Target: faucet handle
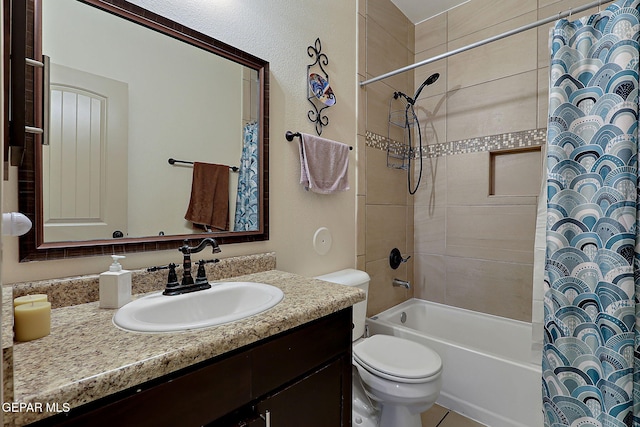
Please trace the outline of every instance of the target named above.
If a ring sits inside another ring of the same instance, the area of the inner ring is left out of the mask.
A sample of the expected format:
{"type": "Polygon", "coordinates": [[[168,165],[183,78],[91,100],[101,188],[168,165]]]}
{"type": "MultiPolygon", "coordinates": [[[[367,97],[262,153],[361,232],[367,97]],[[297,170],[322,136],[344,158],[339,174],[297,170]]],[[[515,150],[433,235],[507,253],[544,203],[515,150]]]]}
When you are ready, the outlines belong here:
{"type": "Polygon", "coordinates": [[[169,271],[167,279],[167,283],[164,292],[163,290],[163,295],[175,295],[178,293],[177,289],[182,285],[178,282],[178,278],[176,272],[176,263],[171,263],[166,267],[169,271]]]}
{"type": "Polygon", "coordinates": [[[167,281],[166,288],[172,289],[180,285],[177,278],[176,269],[176,263],[171,263],[164,266],[155,266],[147,268],[146,272],[155,272],[160,270],[169,269],[169,272],[167,277],[167,281]]]}
{"type": "Polygon", "coordinates": [[[402,256],[400,250],[397,248],[393,248],[389,256],[389,260],[390,266],[393,269],[397,269],[400,265],[402,263],[406,263],[411,257],[412,256],[408,256],[405,258],[402,256]]]}
{"type": "Polygon", "coordinates": [[[197,276],[195,280],[195,284],[197,285],[205,283],[208,283],[208,280],[206,276],[206,271],[204,266],[205,262],[204,260],[199,260],[198,265],[197,276]]]}
{"type": "Polygon", "coordinates": [[[208,280],[206,276],[206,271],[204,265],[208,263],[216,263],[220,261],[219,259],[212,259],[210,260],[200,260],[198,261],[198,265],[197,276],[195,280],[195,284],[200,285],[198,284],[203,284],[208,283],[208,280]]]}
{"type": "Polygon", "coordinates": [[[162,268],[168,268],[169,272],[167,277],[167,281],[166,288],[167,290],[175,288],[179,286],[180,286],[176,272],[176,265],[175,263],[171,263],[167,266],[162,268]]]}
{"type": "Polygon", "coordinates": [[[164,265],[166,266],[156,266],[150,267],[145,270],[148,272],[153,272],[169,268],[169,265],[164,265]]]}

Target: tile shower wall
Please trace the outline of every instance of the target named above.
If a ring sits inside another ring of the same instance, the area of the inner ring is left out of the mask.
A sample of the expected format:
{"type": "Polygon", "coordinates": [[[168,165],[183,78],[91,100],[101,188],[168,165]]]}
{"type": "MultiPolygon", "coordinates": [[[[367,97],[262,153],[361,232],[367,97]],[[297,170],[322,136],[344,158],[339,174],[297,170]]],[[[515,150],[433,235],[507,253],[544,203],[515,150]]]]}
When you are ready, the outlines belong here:
{"type": "MultiPolygon", "coordinates": [[[[414,296],[437,302],[531,322],[533,253],[537,198],[541,175],[541,151],[535,149],[545,143],[548,78],[548,31],[552,24],[518,34],[419,68],[415,70],[368,86],[362,92],[359,133],[365,147],[359,190],[359,261],[374,278],[370,314],[393,305],[408,296],[390,288],[388,282],[391,273],[385,258],[393,243],[411,257],[406,274],[414,285],[414,296]],[[386,168],[387,117],[389,99],[397,89],[410,94],[433,72],[440,73],[439,81],[423,90],[417,108],[426,144],[422,185],[415,196],[408,196],[405,173],[386,168]]],[[[583,4],[586,0],[517,0],[510,2],[495,0],[474,0],[412,27],[393,15],[391,1],[369,0],[360,11],[361,56],[359,74],[369,78],[410,63],[432,57],[583,4]],[[403,64],[403,55],[413,50],[416,54],[403,64]]]]}
{"type": "MultiPolygon", "coordinates": [[[[386,151],[365,144],[367,131],[387,136],[388,103],[395,90],[410,93],[413,89],[413,73],[404,73],[381,82],[369,85],[359,91],[358,158],[358,238],[357,242],[358,268],[365,270],[371,277],[368,308],[369,316],[414,296],[412,292],[392,286],[392,279],[397,278],[413,282],[413,199],[409,196],[406,187],[407,176],[405,171],[386,168],[386,151]],[[389,253],[396,246],[404,256],[412,256],[408,262],[393,271],[389,265],[389,253]]],[[[414,57],[414,25],[388,0],[359,0],[359,53],[358,66],[359,80],[363,80],[411,63],[414,57]]]]}

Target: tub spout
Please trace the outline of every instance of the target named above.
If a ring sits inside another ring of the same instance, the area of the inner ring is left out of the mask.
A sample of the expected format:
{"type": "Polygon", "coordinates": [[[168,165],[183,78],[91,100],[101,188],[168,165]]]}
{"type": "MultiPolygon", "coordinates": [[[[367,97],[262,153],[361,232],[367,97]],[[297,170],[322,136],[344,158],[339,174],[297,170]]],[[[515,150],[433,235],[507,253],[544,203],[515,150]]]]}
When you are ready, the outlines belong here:
{"type": "Polygon", "coordinates": [[[411,286],[409,281],[402,280],[400,279],[394,278],[393,282],[392,282],[394,287],[403,287],[407,289],[411,289],[411,286]]]}

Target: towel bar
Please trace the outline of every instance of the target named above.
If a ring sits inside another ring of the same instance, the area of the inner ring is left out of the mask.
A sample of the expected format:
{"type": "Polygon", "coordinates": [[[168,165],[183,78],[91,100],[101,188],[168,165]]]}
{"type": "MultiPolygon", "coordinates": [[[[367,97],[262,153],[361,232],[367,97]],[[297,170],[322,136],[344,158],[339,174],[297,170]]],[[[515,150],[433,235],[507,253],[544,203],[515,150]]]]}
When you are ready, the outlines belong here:
{"type": "MultiPolygon", "coordinates": [[[[169,158],[168,161],[169,164],[173,165],[177,163],[188,164],[194,164],[194,162],[190,161],[179,160],[171,158],[169,158]]],[[[234,172],[238,172],[239,170],[239,168],[235,166],[229,166],[229,170],[230,169],[234,172]]]]}
{"type": "MultiPolygon", "coordinates": [[[[291,142],[296,137],[300,137],[302,136],[300,132],[296,132],[288,131],[285,133],[285,137],[287,141],[291,142]]],[[[353,146],[349,146],[349,150],[353,150],[353,146]]]]}

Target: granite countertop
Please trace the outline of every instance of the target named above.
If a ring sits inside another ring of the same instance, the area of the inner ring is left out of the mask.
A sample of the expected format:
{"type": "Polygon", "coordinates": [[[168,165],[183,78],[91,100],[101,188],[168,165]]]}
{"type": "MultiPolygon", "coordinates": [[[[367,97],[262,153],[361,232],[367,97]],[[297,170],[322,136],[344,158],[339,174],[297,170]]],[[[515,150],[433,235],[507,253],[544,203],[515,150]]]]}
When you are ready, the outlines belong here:
{"type": "Polygon", "coordinates": [[[11,326],[13,323],[13,295],[12,288],[8,287],[2,287],[2,337],[1,337],[3,349],[13,346],[13,330],[11,326]]]}
{"type": "MultiPolygon", "coordinates": [[[[251,281],[271,284],[283,290],[285,299],[269,311],[232,323],[188,332],[149,334],[128,332],[115,327],[111,321],[116,309],[100,309],[97,302],[59,308],[52,311],[51,334],[44,338],[14,345],[14,402],[34,403],[35,409],[48,403],[75,407],[258,341],[348,307],[364,299],[364,293],[356,288],[348,287],[275,270],[231,278],[225,281],[251,281]]],[[[23,425],[54,414],[35,410],[11,413],[14,425],[23,425]]]]}

